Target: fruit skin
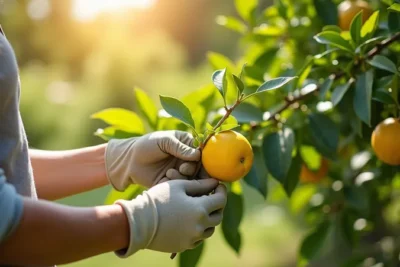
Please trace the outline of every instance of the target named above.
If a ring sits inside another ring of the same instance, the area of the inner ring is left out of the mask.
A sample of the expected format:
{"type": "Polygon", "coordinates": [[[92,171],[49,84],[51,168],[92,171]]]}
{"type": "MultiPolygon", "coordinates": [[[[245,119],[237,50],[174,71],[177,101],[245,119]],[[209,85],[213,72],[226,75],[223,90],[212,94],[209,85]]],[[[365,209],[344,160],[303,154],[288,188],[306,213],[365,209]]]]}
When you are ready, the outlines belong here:
{"type": "Polygon", "coordinates": [[[377,125],[372,134],[371,140],[371,144],[374,151],[378,158],[382,161],[390,165],[400,165],[400,119],[388,118],[383,121],[377,125]]]}
{"type": "Polygon", "coordinates": [[[301,170],[300,177],[300,181],[304,182],[305,183],[317,183],[320,181],[327,175],[329,166],[327,159],[321,158],[320,164],[320,168],[316,171],[311,170],[307,165],[303,164],[301,170]]]}
{"type": "Polygon", "coordinates": [[[346,31],[350,29],[350,27],[352,20],[357,14],[359,12],[363,9],[362,19],[362,23],[364,24],[368,18],[372,15],[373,11],[368,3],[362,0],[358,0],[354,1],[347,0],[338,5],[338,12],[339,26],[341,29],[346,31]]]}
{"type": "Polygon", "coordinates": [[[206,144],[202,152],[202,163],[205,169],[210,176],[221,181],[228,182],[236,181],[245,176],[250,170],[252,166],[254,156],[251,145],[243,135],[234,131],[230,130],[218,133],[211,137],[206,144]]]}

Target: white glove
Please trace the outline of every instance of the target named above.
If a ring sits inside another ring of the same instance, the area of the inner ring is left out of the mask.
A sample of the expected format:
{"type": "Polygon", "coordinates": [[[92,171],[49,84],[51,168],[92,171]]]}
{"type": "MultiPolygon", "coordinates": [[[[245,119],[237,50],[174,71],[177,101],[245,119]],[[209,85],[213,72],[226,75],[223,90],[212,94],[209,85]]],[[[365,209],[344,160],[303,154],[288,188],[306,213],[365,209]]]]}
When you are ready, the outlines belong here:
{"type": "Polygon", "coordinates": [[[216,226],[221,223],[223,215],[223,210],[226,204],[227,198],[226,187],[214,179],[206,179],[202,180],[176,180],[164,182],[157,185],[131,201],[119,200],[115,203],[121,205],[124,209],[128,218],[130,227],[130,243],[127,249],[115,252],[119,257],[124,258],[129,256],[141,249],[149,249],[164,252],[181,252],[187,249],[191,249],[195,247],[205,239],[210,237],[214,232],[216,226]],[[213,190],[216,189],[214,193],[209,195],[213,190]]]}
{"type": "Polygon", "coordinates": [[[178,179],[186,179],[194,175],[197,163],[201,159],[201,155],[200,151],[192,147],[193,138],[189,133],[180,131],[159,131],[136,138],[122,139],[114,139],[109,142],[106,148],[105,157],[105,162],[108,179],[113,187],[119,191],[124,191],[129,185],[133,183],[142,185],[146,187],[150,187],[167,180],[178,179]]]}

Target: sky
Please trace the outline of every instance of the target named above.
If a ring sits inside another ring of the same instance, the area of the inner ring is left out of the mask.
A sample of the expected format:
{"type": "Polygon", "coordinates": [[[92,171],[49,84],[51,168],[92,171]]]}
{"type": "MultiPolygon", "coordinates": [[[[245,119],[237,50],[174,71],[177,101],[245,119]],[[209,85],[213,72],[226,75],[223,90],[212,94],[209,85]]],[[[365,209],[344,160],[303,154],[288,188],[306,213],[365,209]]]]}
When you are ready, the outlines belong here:
{"type": "Polygon", "coordinates": [[[150,7],[154,4],[156,0],[73,0],[73,13],[75,18],[79,20],[90,20],[94,18],[101,13],[108,12],[106,13],[113,12],[111,13],[122,11],[127,8],[132,8],[145,9],[150,7]]]}

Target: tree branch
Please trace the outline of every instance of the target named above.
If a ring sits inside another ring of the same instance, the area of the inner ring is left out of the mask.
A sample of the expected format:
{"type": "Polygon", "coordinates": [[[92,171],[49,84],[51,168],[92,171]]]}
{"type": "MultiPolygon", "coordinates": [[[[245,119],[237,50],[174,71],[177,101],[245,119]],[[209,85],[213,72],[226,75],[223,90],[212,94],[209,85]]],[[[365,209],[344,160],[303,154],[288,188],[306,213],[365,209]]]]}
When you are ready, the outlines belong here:
{"type": "MultiPolygon", "coordinates": [[[[400,39],[400,31],[389,38],[386,39],[379,43],[372,49],[368,52],[366,57],[361,59],[357,65],[359,65],[366,60],[372,58],[376,55],[382,52],[383,48],[384,49],[394,42],[400,39]]],[[[287,109],[293,104],[303,100],[307,98],[316,92],[320,90],[320,86],[317,86],[315,89],[302,95],[300,95],[290,100],[286,98],[285,100],[285,104],[280,108],[272,114],[271,113],[270,117],[265,121],[274,120],[276,116],[277,115],[281,113],[287,109]]],[[[332,74],[332,80],[336,80],[346,75],[345,71],[332,74]]],[[[252,128],[259,126],[259,124],[255,124],[252,128]]]]}

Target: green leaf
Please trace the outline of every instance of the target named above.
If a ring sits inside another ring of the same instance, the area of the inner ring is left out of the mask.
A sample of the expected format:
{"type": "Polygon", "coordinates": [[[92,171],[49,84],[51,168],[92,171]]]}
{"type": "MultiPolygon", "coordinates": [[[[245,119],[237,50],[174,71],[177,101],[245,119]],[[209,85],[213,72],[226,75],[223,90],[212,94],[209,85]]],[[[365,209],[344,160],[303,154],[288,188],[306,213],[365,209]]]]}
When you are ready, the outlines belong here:
{"type": "Polygon", "coordinates": [[[322,53],[318,54],[314,56],[314,59],[320,59],[330,54],[339,50],[338,48],[332,48],[334,49],[329,49],[325,51],[322,53]]]}
{"type": "Polygon", "coordinates": [[[154,103],[151,99],[144,91],[139,88],[136,87],[134,90],[136,101],[136,102],[141,113],[146,119],[151,127],[154,131],[157,127],[158,117],[158,111],[154,103]]]}
{"type": "Polygon", "coordinates": [[[303,259],[310,260],[314,258],[317,254],[323,245],[325,241],[330,229],[330,225],[329,221],[324,221],[312,232],[304,239],[301,245],[300,250],[300,255],[303,259]]]}
{"type": "Polygon", "coordinates": [[[327,31],[331,31],[339,33],[341,33],[341,31],[342,31],[340,27],[336,25],[327,25],[323,27],[322,30],[323,32],[327,31]]]}
{"type": "Polygon", "coordinates": [[[138,134],[127,132],[120,130],[119,129],[112,126],[110,126],[103,129],[97,129],[97,132],[96,130],[95,135],[107,141],[111,140],[112,139],[123,139],[139,136],[142,134],[138,134]]]}
{"type": "Polygon", "coordinates": [[[246,69],[245,69],[247,64],[246,63],[242,65],[242,67],[241,71],[239,75],[239,78],[242,82],[245,77],[246,71],[246,69]]]}
{"type": "Polygon", "coordinates": [[[355,51],[356,53],[360,53],[362,48],[363,48],[367,46],[383,40],[387,38],[384,36],[377,36],[379,37],[375,37],[367,40],[358,46],[355,51]]]}
{"type": "Polygon", "coordinates": [[[396,104],[396,102],[388,91],[382,88],[378,89],[373,92],[372,99],[379,102],[386,104],[396,104]]]}
{"type": "Polygon", "coordinates": [[[99,119],[103,121],[117,129],[127,132],[138,134],[144,134],[145,132],[144,126],[139,116],[135,113],[129,110],[121,108],[110,108],[97,112],[90,117],[94,119],[99,119]]]}
{"type": "Polygon", "coordinates": [[[232,191],[228,193],[227,204],[223,212],[222,231],[225,239],[231,248],[232,247],[238,254],[241,246],[241,235],[239,231],[239,227],[243,216],[243,199],[242,195],[237,194],[232,191]]]}
{"type": "Polygon", "coordinates": [[[368,194],[365,188],[361,186],[357,187],[353,186],[349,187],[345,187],[343,190],[344,195],[346,199],[346,204],[351,208],[356,211],[361,215],[367,215],[369,208],[368,198],[368,194]]]}
{"type": "Polygon", "coordinates": [[[334,80],[333,76],[329,76],[322,84],[320,87],[320,91],[319,96],[320,100],[324,100],[327,93],[330,89],[332,86],[334,80]]]}
{"type": "Polygon", "coordinates": [[[400,14],[399,14],[396,12],[389,12],[388,17],[388,26],[391,32],[394,33],[395,33],[400,30],[400,14]]]}
{"type": "Polygon", "coordinates": [[[354,54],[353,48],[349,42],[342,37],[339,33],[331,31],[325,31],[327,32],[322,32],[313,37],[318,42],[322,44],[325,44],[337,47],[342,50],[347,51],[353,54],[354,54]]]}
{"type": "Polygon", "coordinates": [[[218,130],[219,132],[223,131],[227,131],[241,126],[238,124],[223,124],[222,126],[221,124],[221,128],[220,126],[218,130]]]}
{"type": "Polygon", "coordinates": [[[247,31],[247,27],[244,23],[233,17],[229,16],[217,16],[216,20],[217,24],[222,26],[226,28],[240,33],[243,34],[247,31]]]}
{"type": "Polygon", "coordinates": [[[310,128],[311,138],[317,150],[323,155],[330,158],[333,158],[337,151],[339,139],[339,130],[337,125],[326,115],[317,113],[314,113],[309,115],[310,128]]]}
{"type": "Polygon", "coordinates": [[[259,122],[263,120],[263,113],[261,109],[249,103],[244,102],[237,106],[232,113],[232,115],[236,118],[239,123],[259,122]]]}
{"type": "Polygon", "coordinates": [[[331,0],[313,0],[314,4],[314,6],[319,17],[325,25],[337,25],[338,21],[338,14],[336,4],[331,0]]]}
{"type": "Polygon", "coordinates": [[[256,0],[235,0],[235,6],[238,13],[245,21],[250,21],[251,19],[252,14],[253,10],[257,7],[258,1],[256,0]]]}
{"type": "Polygon", "coordinates": [[[374,34],[378,24],[379,20],[379,11],[375,11],[368,19],[364,24],[362,27],[361,32],[361,36],[363,39],[367,39],[371,38],[374,34]]]}
{"type": "Polygon", "coordinates": [[[296,155],[292,161],[288,172],[287,176],[283,185],[283,187],[285,191],[289,198],[291,196],[298,183],[302,165],[302,161],[301,154],[298,150],[296,154],[296,155]]]}
{"type": "Polygon", "coordinates": [[[395,74],[399,74],[398,70],[395,64],[388,58],[384,56],[380,55],[376,55],[372,58],[373,59],[368,61],[369,64],[377,68],[385,70],[391,72],[395,74]]]}
{"type": "Polygon", "coordinates": [[[259,93],[271,90],[277,89],[283,86],[289,82],[298,77],[280,77],[278,78],[272,79],[264,83],[257,89],[256,93],[259,93]]]}
{"type": "Polygon", "coordinates": [[[215,52],[208,52],[207,55],[208,60],[214,70],[219,70],[221,71],[226,68],[230,70],[230,71],[234,71],[235,70],[235,66],[233,62],[230,59],[223,55],[215,52]]]}
{"type": "Polygon", "coordinates": [[[305,206],[309,203],[313,195],[317,192],[317,187],[313,184],[306,184],[308,185],[303,185],[296,188],[292,194],[292,195],[290,199],[290,210],[294,213],[296,214],[303,210],[305,206]]]}
{"type": "Polygon", "coordinates": [[[189,249],[179,254],[179,267],[196,267],[201,257],[202,253],[204,249],[204,243],[206,242],[202,241],[198,246],[193,249],[189,249]]]}
{"type": "Polygon", "coordinates": [[[268,171],[266,168],[264,163],[262,151],[260,147],[253,147],[254,158],[254,162],[250,171],[244,178],[244,180],[247,184],[255,189],[262,194],[265,199],[267,195],[267,181],[268,171]]]}
{"type": "Polygon", "coordinates": [[[294,132],[289,128],[284,128],[284,129],[274,133],[268,135],[264,138],[262,146],[265,164],[266,164],[267,168],[273,177],[278,180],[282,184],[284,184],[291,165],[292,159],[292,153],[294,146],[295,137],[294,136],[294,132]]]}
{"type": "Polygon", "coordinates": [[[220,93],[224,100],[225,106],[226,104],[226,95],[228,86],[227,85],[227,81],[226,76],[227,70],[226,68],[224,69],[215,71],[212,75],[212,79],[213,83],[216,87],[220,93]]]}
{"type": "Polygon", "coordinates": [[[259,26],[254,28],[253,30],[253,34],[258,35],[270,37],[277,37],[281,36],[285,33],[284,28],[270,25],[266,24],[263,24],[259,26]]]}
{"type": "Polygon", "coordinates": [[[244,89],[244,85],[240,78],[235,75],[233,75],[234,80],[238,90],[239,95],[242,94],[242,93],[244,89]]]}
{"type": "Polygon", "coordinates": [[[195,127],[194,121],[190,112],[190,111],[182,102],[175,98],[160,95],[160,101],[162,106],[167,113],[183,122],[194,129],[195,127]]]}
{"type": "Polygon", "coordinates": [[[398,12],[400,12],[400,5],[399,3],[395,3],[391,5],[388,9],[388,10],[398,12]]]}
{"type": "Polygon", "coordinates": [[[333,106],[335,106],[341,101],[343,97],[346,93],[350,87],[354,80],[350,79],[344,84],[342,84],[338,86],[333,90],[331,98],[331,103],[332,101],[333,106]]]}
{"type": "Polygon", "coordinates": [[[108,205],[112,205],[116,201],[120,199],[126,200],[130,200],[134,198],[140,194],[145,190],[142,186],[135,184],[131,184],[125,191],[121,192],[114,189],[111,189],[108,194],[105,200],[104,204],[108,205]]]}
{"type": "Polygon", "coordinates": [[[186,131],[188,130],[188,126],[177,119],[172,117],[161,117],[160,116],[158,125],[157,130],[175,130],[186,131]]]}
{"type": "Polygon", "coordinates": [[[186,95],[182,98],[182,102],[190,109],[193,107],[199,106],[199,105],[203,107],[207,113],[212,109],[214,104],[217,97],[217,93],[214,86],[210,84],[210,85],[205,86],[186,95]]]}
{"type": "Polygon", "coordinates": [[[373,78],[374,74],[372,69],[368,71],[360,74],[357,77],[355,88],[355,94],[353,100],[353,105],[356,115],[365,123],[369,126],[371,125],[371,104],[372,92],[373,78]]]}
{"type": "Polygon", "coordinates": [[[360,33],[361,35],[362,20],[362,16],[363,12],[361,9],[361,11],[357,13],[357,14],[353,19],[350,26],[350,33],[354,44],[359,45],[361,38],[360,33]]]}
{"type": "Polygon", "coordinates": [[[310,57],[308,58],[307,58],[306,62],[302,68],[297,74],[298,78],[295,85],[295,88],[301,87],[306,79],[310,73],[314,63],[314,57],[310,57]]]}
{"type": "Polygon", "coordinates": [[[346,241],[352,246],[354,245],[355,241],[354,223],[357,218],[356,214],[352,213],[348,209],[344,209],[340,216],[339,220],[341,233],[346,241]]]}

